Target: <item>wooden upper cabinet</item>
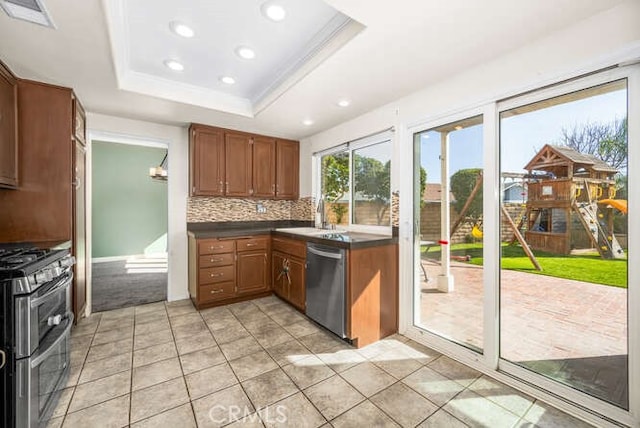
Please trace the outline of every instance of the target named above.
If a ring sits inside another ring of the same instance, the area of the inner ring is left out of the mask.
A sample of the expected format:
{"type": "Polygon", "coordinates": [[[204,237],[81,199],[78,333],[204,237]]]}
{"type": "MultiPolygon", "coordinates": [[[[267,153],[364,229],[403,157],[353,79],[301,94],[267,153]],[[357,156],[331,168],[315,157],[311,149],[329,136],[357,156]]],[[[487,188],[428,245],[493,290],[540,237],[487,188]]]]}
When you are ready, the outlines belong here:
{"type": "Polygon", "coordinates": [[[253,138],[247,134],[225,132],[225,194],[228,196],[252,196],[252,146],[253,138]]]}
{"type": "Polygon", "coordinates": [[[191,168],[190,174],[191,184],[191,196],[224,196],[225,166],[225,144],[223,131],[212,128],[208,128],[192,126],[190,130],[190,148],[191,156],[190,160],[191,168]]]}
{"type": "Polygon", "coordinates": [[[73,215],[72,206],[74,170],[72,159],[74,152],[72,130],[72,90],[66,88],[20,79],[18,83],[19,127],[19,152],[20,185],[17,191],[0,191],[0,242],[43,241],[65,241],[73,239],[72,230],[73,215]]]}
{"type": "Polygon", "coordinates": [[[277,140],[276,145],[276,198],[281,199],[297,199],[299,191],[299,144],[297,141],[283,140],[277,140]]]}
{"type": "Polygon", "coordinates": [[[10,71],[0,62],[0,187],[15,188],[18,186],[18,134],[17,111],[17,81],[10,71]]]}
{"type": "Polygon", "coordinates": [[[208,196],[253,197],[267,199],[297,199],[299,192],[299,142],[289,140],[280,140],[276,138],[196,124],[190,126],[190,166],[191,196],[208,196]]]}
{"type": "Polygon", "coordinates": [[[252,169],[253,191],[253,196],[257,197],[274,198],[276,191],[276,140],[268,137],[255,136],[253,143],[253,165],[252,169]]]}
{"type": "Polygon", "coordinates": [[[73,128],[74,138],[83,145],[87,144],[86,143],[86,115],[84,109],[77,98],[73,96],[73,128]]]}

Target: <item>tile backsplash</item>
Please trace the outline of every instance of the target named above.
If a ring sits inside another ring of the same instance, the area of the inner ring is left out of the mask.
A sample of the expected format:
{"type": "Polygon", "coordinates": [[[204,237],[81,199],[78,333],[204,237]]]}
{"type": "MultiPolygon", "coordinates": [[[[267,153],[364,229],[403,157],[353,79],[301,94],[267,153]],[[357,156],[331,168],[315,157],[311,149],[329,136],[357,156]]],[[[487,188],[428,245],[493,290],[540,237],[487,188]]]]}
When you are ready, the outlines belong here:
{"type": "Polygon", "coordinates": [[[294,201],[286,200],[267,200],[212,197],[190,197],[187,203],[187,222],[210,222],[233,221],[262,221],[285,220],[299,220],[314,221],[312,197],[304,197],[294,201]],[[256,204],[262,204],[266,209],[266,213],[256,213],[256,204]]]}

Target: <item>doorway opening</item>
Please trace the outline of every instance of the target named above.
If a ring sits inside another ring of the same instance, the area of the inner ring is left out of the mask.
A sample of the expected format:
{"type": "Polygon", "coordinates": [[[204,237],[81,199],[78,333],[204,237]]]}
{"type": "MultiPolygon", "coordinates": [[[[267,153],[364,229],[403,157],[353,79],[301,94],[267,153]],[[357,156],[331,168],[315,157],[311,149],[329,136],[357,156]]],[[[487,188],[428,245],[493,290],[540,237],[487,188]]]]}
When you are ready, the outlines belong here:
{"type": "Polygon", "coordinates": [[[167,174],[163,174],[168,148],[164,143],[146,142],[138,144],[93,140],[91,148],[92,154],[92,190],[91,241],[92,275],[91,300],[93,313],[167,300],[168,263],[167,254],[168,206],[167,174]]]}

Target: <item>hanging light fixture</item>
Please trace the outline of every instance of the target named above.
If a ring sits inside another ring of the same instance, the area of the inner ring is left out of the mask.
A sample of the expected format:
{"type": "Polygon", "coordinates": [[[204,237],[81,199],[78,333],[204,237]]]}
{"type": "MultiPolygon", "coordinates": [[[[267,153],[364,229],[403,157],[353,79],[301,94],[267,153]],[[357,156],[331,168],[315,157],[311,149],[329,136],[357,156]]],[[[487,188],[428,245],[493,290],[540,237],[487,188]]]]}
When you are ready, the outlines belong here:
{"type": "Polygon", "coordinates": [[[158,166],[149,168],[149,176],[153,179],[164,181],[168,180],[167,160],[168,150],[162,161],[158,166]]]}

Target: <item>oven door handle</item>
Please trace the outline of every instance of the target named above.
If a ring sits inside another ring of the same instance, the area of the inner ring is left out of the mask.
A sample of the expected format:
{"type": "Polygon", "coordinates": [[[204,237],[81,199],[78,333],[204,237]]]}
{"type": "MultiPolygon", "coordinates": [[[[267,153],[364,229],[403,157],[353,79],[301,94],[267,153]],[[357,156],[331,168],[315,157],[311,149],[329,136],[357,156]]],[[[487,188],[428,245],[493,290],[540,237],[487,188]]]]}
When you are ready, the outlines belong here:
{"type": "Polygon", "coordinates": [[[67,324],[64,330],[46,350],[31,359],[31,363],[30,364],[32,369],[36,367],[42,363],[46,359],[50,356],[50,354],[56,350],[58,344],[63,340],[68,337],[70,331],[73,325],[74,316],[71,312],[67,320],[67,324]]]}
{"type": "Polygon", "coordinates": [[[71,283],[73,279],[73,272],[70,272],[68,276],[60,281],[46,293],[42,296],[32,299],[30,305],[32,309],[39,306],[47,300],[52,296],[66,289],[71,283]]]}

